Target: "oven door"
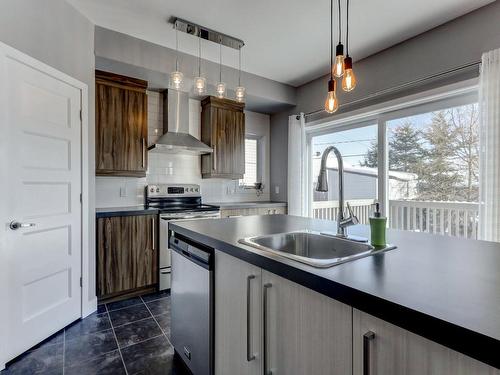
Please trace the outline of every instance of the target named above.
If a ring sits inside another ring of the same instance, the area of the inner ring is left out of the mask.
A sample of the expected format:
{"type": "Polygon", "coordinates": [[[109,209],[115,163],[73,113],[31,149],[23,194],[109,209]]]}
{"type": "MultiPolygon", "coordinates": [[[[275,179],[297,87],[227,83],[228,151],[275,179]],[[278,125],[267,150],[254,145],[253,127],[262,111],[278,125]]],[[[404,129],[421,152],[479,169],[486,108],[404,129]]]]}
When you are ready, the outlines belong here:
{"type": "Polygon", "coordinates": [[[206,212],[178,214],[173,215],[171,214],[160,214],[160,242],[159,247],[160,251],[159,260],[159,286],[160,290],[170,289],[171,281],[171,251],[169,248],[170,231],[168,229],[168,223],[171,221],[184,221],[220,218],[220,211],[215,211],[213,212],[206,212]]]}

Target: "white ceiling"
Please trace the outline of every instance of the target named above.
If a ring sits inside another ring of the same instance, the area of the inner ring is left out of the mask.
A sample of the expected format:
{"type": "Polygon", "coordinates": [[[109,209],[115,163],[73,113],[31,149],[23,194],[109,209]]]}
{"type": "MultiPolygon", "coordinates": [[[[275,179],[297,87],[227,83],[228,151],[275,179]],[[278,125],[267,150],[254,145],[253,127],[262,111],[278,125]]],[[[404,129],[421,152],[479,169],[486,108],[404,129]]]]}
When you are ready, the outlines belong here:
{"type": "MultiPolygon", "coordinates": [[[[140,0],[68,0],[95,24],[164,46],[175,48],[175,32],[166,21],[173,16],[180,17],[227,34],[243,39],[247,45],[242,49],[242,70],[297,87],[328,72],[329,56],[329,0],[140,0]]],[[[494,1],[490,0],[351,0],[350,54],[355,61],[396,44],[494,1]]],[[[179,49],[195,56],[198,52],[197,38],[179,32],[179,49]]],[[[218,63],[219,56],[217,45],[204,40],[202,57],[218,63]]],[[[237,51],[223,47],[223,64],[237,67],[237,51]]]]}

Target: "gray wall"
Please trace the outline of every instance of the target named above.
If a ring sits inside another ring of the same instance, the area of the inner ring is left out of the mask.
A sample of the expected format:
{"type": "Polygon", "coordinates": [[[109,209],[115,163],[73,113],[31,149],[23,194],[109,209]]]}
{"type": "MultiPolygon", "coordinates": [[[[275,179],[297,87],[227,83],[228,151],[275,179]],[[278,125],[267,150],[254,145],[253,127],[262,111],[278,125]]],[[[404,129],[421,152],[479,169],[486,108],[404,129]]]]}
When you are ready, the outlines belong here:
{"type": "MultiPolygon", "coordinates": [[[[175,69],[175,60],[176,54],[175,50],[149,42],[121,33],[97,26],[95,32],[95,45],[96,65],[98,69],[106,70],[147,80],[151,88],[168,88],[169,73],[175,69]]],[[[296,91],[294,87],[248,73],[242,71],[241,82],[246,88],[247,97],[246,102],[246,109],[257,112],[266,113],[272,113],[285,110],[295,105],[296,91]]],[[[192,87],[192,81],[188,80],[198,75],[198,57],[179,52],[179,68],[186,80],[185,88],[192,87]]],[[[207,78],[211,91],[219,79],[219,65],[206,60],[202,60],[202,75],[207,78]]],[[[238,70],[227,66],[223,66],[222,80],[227,84],[228,89],[238,87],[238,70]]],[[[234,96],[234,91],[229,94],[234,96]]]]}
{"type": "MultiPolygon", "coordinates": [[[[94,207],[95,179],[94,175],[95,163],[94,141],[95,137],[94,124],[94,56],[93,52],[94,40],[94,25],[64,0],[0,0],[0,41],[13,47],[87,84],[89,89],[89,123],[88,136],[90,141],[88,150],[89,160],[89,227],[91,232],[89,242],[91,258],[89,265],[89,270],[95,270],[95,259],[93,250],[95,246],[95,218],[94,207]]],[[[95,277],[89,277],[89,291],[95,290],[95,277]]]]}
{"type": "MultiPolygon", "coordinates": [[[[358,87],[351,94],[339,93],[339,101],[344,104],[365,98],[370,94],[472,62],[479,61],[483,52],[500,47],[500,0],[404,42],[355,63],[355,70],[358,80],[358,87]]],[[[271,200],[286,200],[287,196],[286,192],[287,178],[286,174],[287,158],[286,148],[288,132],[287,115],[302,112],[311,112],[322,108],[325,98],[327,83],[329,76],[324,76],[297,88],[297,105],[294,109],[271,116],[271,200]],[[275,194],[275,186],[279,186],[280,194],[275,194]]],[[[476,69],[464,72],[458,75],[404,92],[399,92],[397,96],[407,95],[418,90],[427,89],[477,75],[476,69]]],[[[371,100],[357,105],[345,106],[344,112],[361,106],[365,106],[393,98],[395,94],[371,100]]]]}

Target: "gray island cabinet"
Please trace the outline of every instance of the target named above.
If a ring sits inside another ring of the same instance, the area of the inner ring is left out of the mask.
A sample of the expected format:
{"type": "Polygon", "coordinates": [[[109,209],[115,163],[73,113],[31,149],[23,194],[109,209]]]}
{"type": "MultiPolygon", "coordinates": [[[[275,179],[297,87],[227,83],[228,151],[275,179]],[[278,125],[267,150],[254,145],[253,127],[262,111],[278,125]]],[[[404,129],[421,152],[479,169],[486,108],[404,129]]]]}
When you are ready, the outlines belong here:
{"type": "Polygon", "coordinates": [[[215,260],[215,373],[220,375],[239,374],[320,374],[343,375],[352,373],[352,309],[346,305],[226,254],[216,251],[215,260]]]}

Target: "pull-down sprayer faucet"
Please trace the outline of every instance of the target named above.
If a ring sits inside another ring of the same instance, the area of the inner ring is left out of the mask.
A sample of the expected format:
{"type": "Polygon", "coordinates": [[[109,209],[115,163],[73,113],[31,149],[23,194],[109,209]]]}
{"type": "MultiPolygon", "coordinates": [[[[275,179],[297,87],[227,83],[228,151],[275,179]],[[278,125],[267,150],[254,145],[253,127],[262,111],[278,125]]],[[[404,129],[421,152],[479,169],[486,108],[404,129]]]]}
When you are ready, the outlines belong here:
{"type": "MultiPolygon", "coordinates": [[[[342,156],[337,148],[333,146],[330,146],[325,149],[322,155],[320,171],[318,177],[316,191],[321,192],[328,192],[328,187],[327,159],[330,152],[333,151],[337,159],[338,165],[339,208],[337,218],[337,231],[336,236],[344,238],[347,238],[347,227],[349,226],[358,224],[359,220],[354,214],[348,202],[347,207],[350,216],[346,217],[344,215],[344,169],[342,156]]],[[[350,238],[359,241],[366,241],[366,239],[354,238],[350,238]]]]}

